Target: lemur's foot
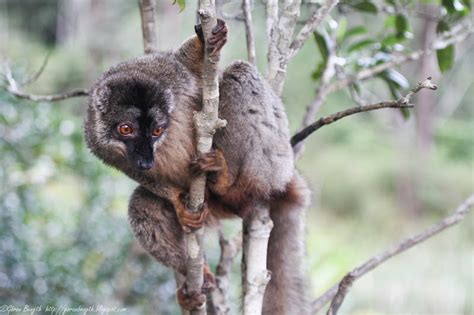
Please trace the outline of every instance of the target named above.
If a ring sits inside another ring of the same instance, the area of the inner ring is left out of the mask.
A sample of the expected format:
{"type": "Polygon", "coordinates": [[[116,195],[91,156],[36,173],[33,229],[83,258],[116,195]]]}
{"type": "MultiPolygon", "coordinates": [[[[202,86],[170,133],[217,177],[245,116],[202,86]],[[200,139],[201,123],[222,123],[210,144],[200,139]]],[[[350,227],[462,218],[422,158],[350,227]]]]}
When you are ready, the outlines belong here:
{"type": "Polygon", "coordinates": [[[216,150],[212,149],[212,150],[204,154],[198,156],[192,159],[190,165],[191,172],[195,176],[205,172],[217,172],[221,170],[225,162],[225,159],[222,152],[220,150],[216,150]]]}
{"type": "Polygon", "coordinates": [[[203,203],[202,208],[196,211],[192,211],[188,208],[189,200],[189,195],[186,193],[182,193],[180,197],[181,199],[181,205],[175,209],[180,223],[182,227],[185,232],[190,233],[192,230],[201,228],[204,224],[206,218],[209,212],[209,210],[206,203],[203,203]]]}
{"type": "Polygon", "coordinates": [[[202,288],[202,292],[206,294],[211,292],[215,289],[216,285],[215,279],[214,275],[210,269],[210,268],[206,262],[204,265],[203,275],[204,279],[204,280],[202,288]]]}
{"type": "MultiPolygon", "coordinates": [[[[220,53],[220,51],[224,45],[227,41],[228,28],[225,22],[221,19],[217,19],[217,25],[213,28],[211,37],[207,41],[209,51],[211,56],[213,56],[220,53]]],[[[204,38],[201,24],[195,26],[195,32],[202,42],[204,42],[204,38]]]]}
{"type": "Polygon", "coordinates": [[[204,295],[209,293],[215,289],[215,280],[214,276],[207,263],[204,264],[203,275],[204,281],[202,286],[201,293],[195,293],[190,295],[185,284],[179,289],[177,291],[177,296],[178,302],[182,308],[188,310],[192,310],[196,308],[205,307],[204,304],[206,299],[204,295]]]}
{"type": "Polygon", "coordinates": [[[178,302],[181,307],[182,308],[186,310],[192,310],[198,308],[205,307],[206,296],[202,293],[195,293],[191,295],[188,291],[185,285],[184,285],[179,289],[177,291],[177,298],[178,302]]]}

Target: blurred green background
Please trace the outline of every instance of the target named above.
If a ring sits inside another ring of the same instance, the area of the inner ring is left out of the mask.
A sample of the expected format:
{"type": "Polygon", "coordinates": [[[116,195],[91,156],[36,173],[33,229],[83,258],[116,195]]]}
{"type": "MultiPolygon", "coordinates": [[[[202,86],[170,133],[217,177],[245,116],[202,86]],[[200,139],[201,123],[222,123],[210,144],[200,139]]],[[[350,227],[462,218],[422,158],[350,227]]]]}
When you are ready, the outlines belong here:
{"type": "MultiPolygon", "coordinates": [[[[173,273],[155,262],[135,243],[127,221],[127,202],[135,184],[120,173],[105,166],[90,154],[83,141],[82,121],[87,101],[84,97],[50,104],[19,100],[0,89],[0,305],[84,306],[99,305],[124,308],[131,314],[178,314],[174,300],[175,286],[173,273]]],[[[425,66],[419,61],[404,65],[398,70],[409,79],[411,87],[429,74],[440,87],[436,92],[422,91],[429,108],[422,118],[416,109],[407,121],[394,109],[356,115],[320,130],[309,138],[298,167],[310,183],[313,193],[313,203],[307,219],[307,267],[311,282],[310,296],[316,297],[336,282],[351,268],[394,242],[422,229],[445,216],[474,190],[474,149],[473,98],[474,41],[470,38],[458,46],[455,66],[448,72],[440,74],[434,56],[428,56],[425,66]],[[428,134],[419,135],[422,128],[428,128],[428,134]]],[[[49,53],[49,62],[42,76],[28,88],[29,93],[48,94],[89,87],[102,72],[117,62],[142,54],[143,49],[137,0],[0,0],[0,58],[10,61],[16,78],[26,78],[38,68],[49,53]]],[[[473,314],[474,286],[473,238],[474,222],[471,215],[464,222],[408,252],[393,259],[355,283],[340,314],[473,314]]],[[[289,65],[283,98],[287,108],[292,131],[296,130],[317,86],[311,76],[321,58],[314,41],[310,40],[289,65]]],[[[195,7],[191,2],[182,13],[168,1],[157,1],[158,43],[161,50],[175,48],[194,31],[195,7]]],[[[230,36],[222,57],[222,65],[246,57],[244,25],[229,18],[230,36]]],[[[263,4],[256,0],[254,16],[259,70],[265,72],[265,25],[263,4]]],[[[371,101],[391,99],[390,92],[383,83],[374,79],[362,84],[364,100],[371,101]]],[[[320,114],[328,114],[354,105],[346,90],[330,95],[320,114]]],[[[365,25],[374,33],[382,20],[379,16],[361,14],[348,21],[365,25]]],[[[213,267],[219,254],[216,236],[211,234],[205,251],[213,267]]],[[[240,280],[238,258],[234,265],[233,312],[237,312],[240,280]]],[[[420,47],[422,20],[414,18],[413,23],[413,48],[420,47]]],[[[237,219],[224,225],[231,236],[241,224],[237,219]]],[[[227,11],[240,7],[240,1],[231,1],[227,11]]],[[[309,13],[303,5],[303,17],[309,13]]]]}

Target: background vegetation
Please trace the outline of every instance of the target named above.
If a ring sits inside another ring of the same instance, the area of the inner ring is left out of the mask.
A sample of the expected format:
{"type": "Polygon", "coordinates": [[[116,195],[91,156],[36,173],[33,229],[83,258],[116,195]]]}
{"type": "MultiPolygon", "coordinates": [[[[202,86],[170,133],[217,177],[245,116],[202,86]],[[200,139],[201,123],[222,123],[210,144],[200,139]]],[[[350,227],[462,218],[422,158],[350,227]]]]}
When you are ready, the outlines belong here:
{"type": "MultiPolygon", "coordinates": [[[[146,255],[135,242],[127,222],[127,200],[135,184],[120,173],[101,164],[85,147],[82,130],[82,120],[87,100],[79,98],[52,104],[19,100],[0,89],[0,305],[86,306],[97,305],[124,307],[128,313],[146,313],[175,314],[177,310],[174,301],[175,286],[173,274],[146,255]]],[[[307,219],[307,254],[312,296],[316,296],[333,284],[350,268],[379,250],[446,215],[474,189],[474,130],[473,117],[474,81],[471,73],[474,68],[473,41],[471,37],[456,49],[456,64],[441,76],[434,55],[429,56],[429,73],[420,73],[420,62],[410,63],[400,69],[411,86],[430,74],[441,89],[431,94],[432,135],[421,143],[416,112],[405,120],[398,111],[390,110],[357,115],[320,130],[307,140],[305,153],[297,165],[312,186],[313,204],[307,219]]],[[[29,87],[29,91],[44,94],[89,87],[102,72],[115,63],[143,53],[138,7],[135,0],[89,0],[67,1],[45,0],[0,0],[0,58],[10,60],[17,78],[26,78],[38,68],[49,53],[49,62],[41,78],[29,87]]],[[[382,266],[356,283],[341,311],[348,314],[472,314],[474,305],[473,221],[472,217],[453,229],[382,266]]],[[[289,66],[284,93],[284,100],[289,114],[292,131],[296,129],[318,83],[311,78],[322,58],[315,41],[309,41],[289,66]]],[[[161,49],[173,49],[194,32],[195,9],[192,3],[182,12],[168,1],[158,1],[158,41],[161,49]]],[[[229,19],[230,30],[229,41],[223,52],[223,65],[246,57],[243,23],[229,19]]],[[[348,19],[348,26],[366,25],[367,35],[374,37],[388,32],[384,13],[375,14],[365,11],[348,19]]],[[[265,71],[265,36],[264,7],[256,0],[254,16],[259,70],[265,71]]],[[[363,84],[363,97],[371,102],[393,98],[384,80],[376,79],[363,84]]],[[[347,92],[342,91],[332,95],[320,111],[325,114],[351,106],[352,100],[347,92]]],[[[423,18],[416,16],[410,19],[411,46],[419,48],[423,18]]],[[[216,263],[218,252],[216,237],[211,234],[206,252],[212,265],[216,263]]],[[[237,221],[226,223],[227,232],[232,235],[241,223],[237,221]]],[[[364,59],[367,50],[355,51],[354,60],[364,59]]],[[[232,1],[226,11],[240,6],[239,1],[232,1]]],[[[237,284],[233,293],[237,307],[239,294],[237,284]]],[[[234,281],[239,282],[237,259],[234,281]]]]}

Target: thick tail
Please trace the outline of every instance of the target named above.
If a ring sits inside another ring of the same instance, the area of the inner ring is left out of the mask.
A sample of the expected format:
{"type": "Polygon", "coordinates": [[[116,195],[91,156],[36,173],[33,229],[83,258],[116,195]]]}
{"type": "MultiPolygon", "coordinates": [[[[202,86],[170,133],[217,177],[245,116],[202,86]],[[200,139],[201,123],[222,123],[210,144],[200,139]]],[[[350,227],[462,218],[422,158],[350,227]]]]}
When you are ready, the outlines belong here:
{"type": "Polygon", "coordinates": [[[302,315],[309,314],[309,303],[307,297],[307,286],[303,261],[305,252],[304,243],[304,239],[305,229],[304,225],[306,212],[310,202],[310,192],[305,182],[298,173],[294,177],[289,185],[286,194],[281,198],[272,203],[270,211],[271,218],[274,224],[269,241],[267,259],[268,268],[272,273],[271,279],[267,287],[264,298],[263,314],[268,315],[272,314],[284,315],[286,314],[291,315],[295,314],[302,315]]]}

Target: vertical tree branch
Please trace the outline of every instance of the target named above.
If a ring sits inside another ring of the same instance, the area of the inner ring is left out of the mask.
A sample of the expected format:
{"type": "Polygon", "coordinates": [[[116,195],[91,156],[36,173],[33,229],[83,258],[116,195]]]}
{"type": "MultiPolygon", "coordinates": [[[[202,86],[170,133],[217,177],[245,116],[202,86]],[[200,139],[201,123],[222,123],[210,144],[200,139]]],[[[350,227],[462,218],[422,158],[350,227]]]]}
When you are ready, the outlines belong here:
{"type": "Polygon", "coordinates": [[[267,285],[270,280],[271,275],[267,268],[267,252],[269,236],[273,226],[269,213],[269,204],[256,204],[249,217],[245,218],[243,222],[243,241],[242,266],[242,282],[244,298],[243,305],[243,315],[250,315],[261,314],[262,310],[264,293],[267,285]]]}
{"type": "MultiPolygon", "coordinates": [[[[281,96],[284,80],[289,59],[288,58],[288,54],[295,26],[300,13],[301,0],[285,0],[280,14],[277,21],[273,21],[270,33],[270,39],[268,47],[268,53],[267,58],[268,62],[267,69],[267,79],[277,95],[281,96]]],[[[270,0],[267,4],[267,13],[269,10],[268,5],[274,3],[270,0]]],[[[267,19],[269,18],[273,19],[275,16],[267,14],[267,19]]],[[[271,23],[267,21],[267,27],[271,23]]]]}
{"type": "Polygon", "coordinates": [[[212,293],[213,300],[215,305],[215,315],[227,315],[230,313],[229,298],[230,280],[232,264],[235,257],[242,247],[242,232],[240,232],[230,240],[225,239],[222,231],[219,231],[219,243],[221,251],[221,255],[216,270],[216,289],[212,293]]]}
{"type": "Polygon", "coordinates": [[[252,15],[250,3],[250,0],[242,0],[242,8],[244,16],[244,21],[246,33],[247,51],[248,57],[248,61],[252,64],[256,66],[256,56],[254,36],[253,28],[252,23],[252,15]]]}
{"type": "Polygon", "coordinates": [[[157,40],[155,24],[155,0],[139,0],[140,13],[141,19],[142,33],[144,41],[144,50],[146,54],[152,53],[157,51],[157,40]]]}
{"type": "Polygon", "coordinates": [[[306,41],[309,36],[322,22],[326,17],[339,2],[339,0],[327,0],[316,10],[302,28],[295,38],[291,44],[288,58],[291,58],[296,55],[296,54],[306,41]]]}
{"type": "MultiPolygon", "coordinates": [[[[203,106],[200,112],[195,113],[194,118],[195,128],[196,132],[197,154],[203,154],[209,152],[212,146],[213,135],[216,129],[225,126],[225,121],[219,120],[218,115],[219,92],[218,85],[217,67],[219,59],[219,54],[209,55],[209,50],[205,46],[205,54],[203,62],[203,106]]],[[[202,243],[204,228],[201,228],[186,235],[187,252],[188,252],[186,286],[189,294],[201,293],[203,281],[203,273],[204,255],[202,243]]],[[[215,4],[214,0],[201,0],[198,12],[200,16],[205,43],[212,33],[212,29],[216,26],[217,22],[215,12],[215,4]]],[[[189,194],[190,198],[189,206],[191,211],[201,211],[204,203],[204,199],[206,180],[206,175],[203,174],[192,180],[189,194]]],[[[205,304],[198,309],[193,310],[190,314],[195,315],[206,314],[205,304]]]]}

